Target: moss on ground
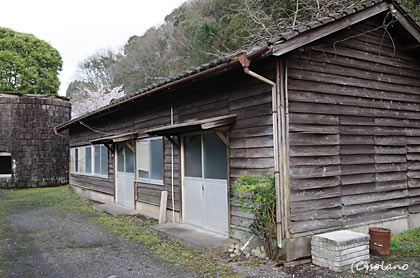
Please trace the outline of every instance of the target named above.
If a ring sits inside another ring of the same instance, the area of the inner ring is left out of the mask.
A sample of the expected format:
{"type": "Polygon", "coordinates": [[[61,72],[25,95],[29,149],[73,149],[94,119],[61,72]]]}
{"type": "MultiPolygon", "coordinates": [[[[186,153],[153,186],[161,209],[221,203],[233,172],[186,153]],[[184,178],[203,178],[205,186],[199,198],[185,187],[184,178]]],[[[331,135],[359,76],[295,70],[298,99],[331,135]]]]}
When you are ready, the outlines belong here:
{"type": "MultiPolygon", "coordinates": [[[[93,203],[81,197],[74,193],[67,187],[56,187],[52,188],[43,188],[1,191],[2,199],[0,203],[0,248],[4,238],[2,235],[2,220],[8,211],[50,206],[56,207],[59,213],[63,215],[71,211],[85,215],[91,221],[103,227],[107,230],[115,234],[130,240],[148,245],[151,251],[168,262],[182,268],[183,270],[196,272],[203,277],[243,277],[233,272],[231,268],[220,264],[210,256],[202,252],[180,246],[178,242],[161,240],[156,232],[150,229],[150,221],[145,220],[137,217],[114,217],[102,212],[98,212],[92,208],[93,203]]],[[[2,257],[0,254],[0,269],[2,269],[2,257]]],[[[2,272],[0,272],[0,278],[2,278],[2,272]]]]}

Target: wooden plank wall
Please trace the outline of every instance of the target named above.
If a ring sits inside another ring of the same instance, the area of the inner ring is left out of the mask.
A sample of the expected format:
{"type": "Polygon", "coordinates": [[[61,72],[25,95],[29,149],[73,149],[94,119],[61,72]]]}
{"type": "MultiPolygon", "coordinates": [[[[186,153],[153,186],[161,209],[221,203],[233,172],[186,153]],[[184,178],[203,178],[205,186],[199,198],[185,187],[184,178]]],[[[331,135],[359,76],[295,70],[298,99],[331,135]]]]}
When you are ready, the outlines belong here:
{"type": "MultiPolygon", "coordinates": [[[[146,104],[139,103],[132,107],[88,123],[98,129],[114,134],[129,132],[138,132],[140,137],[146,137],[145,131],[152,128],[170,125],[170,108],[173,107],[174,124],[232,114],[237,114],[236,122],[231,126],[229,133],[231,144],[229,153],[230,167],[230,184],[232,185],[239,176],[264,172],[272,173],[274,166],[272,130],[272,120],[271,87],[255,79],[244,74],[241,67],[216,78],[201,82],[194,82],[179,89],[170,91],[169,98],[165,94],[146,104]]],[[[164,138],[164,185],[151,184],[136,182],[138,192],[137,196],[138,201],[156,206],[160,205],[161,190],[168,190],[168,208],[172,208],[171,179],[171,143],[164,138]]],[[[236,237],[247,231],[250,223],[251,215],[245,212],[236,205],[231,204],[231,228],[236,237]]],[[[92,189],[106,193],[113,194],[110,190],[102,188],[113,188],[114,177],[112,169],[106,186],[91,177],[72,175],[72,181],[74,185],[88,184],[92,189]]],[[[72,129],[71,140],[72,146],[89,144],[90,140],[106,136],[81,127],[72,129]]],[[[180,211],[179,151],[175,148],[174,159],[174,184],[175,210],[180,211]]],[[[261,63],[256,67],[252,66],[253,70],[275,81],[275,68],[274,58],[261,63]]],[[[230,189],[231,196],[237,193],[230,189]]]]}
{"type": "Polygon", "coordinates": [[[70,185],[79,187],[110,195],[114,195],[114,165],[112,153],[108,152],[108,177],[106,178],[94,176],[71,174],[70,179],[70,185]]]}
{"type": "Polygon", "coordinates": [[[396,40],[392,41],[383,29],[376,29],[383,21],[373,19],[358,24],[309,46],[294,52],[287,58],[290,123],[290,232],[294,237],[346,227],[350,227],[403,217],[420,210],[420,62],[402,50],[396,40]]]}
{"type": "MultiPolygon", "coordinates": [[[[132,117],[124,117],[125,119],[117,117],[105,117],[98,121],[92,121],[86,122],[89,126],[100,132],[96,132],[84,126],[75,127],[70,129],[70,140],[69,142],[71,147],[89,145],[91,140],[97,139],[115,134],[121,134],[133,131],[133,121],[132,117]]],[[[114,171],[114,154],[108,151],[108,177],[106,178],[84,175],[70,174],[70,185],[88,188],[97,192],[112,195],[114,195],[114,182],[115,178],[114,171]]]]}

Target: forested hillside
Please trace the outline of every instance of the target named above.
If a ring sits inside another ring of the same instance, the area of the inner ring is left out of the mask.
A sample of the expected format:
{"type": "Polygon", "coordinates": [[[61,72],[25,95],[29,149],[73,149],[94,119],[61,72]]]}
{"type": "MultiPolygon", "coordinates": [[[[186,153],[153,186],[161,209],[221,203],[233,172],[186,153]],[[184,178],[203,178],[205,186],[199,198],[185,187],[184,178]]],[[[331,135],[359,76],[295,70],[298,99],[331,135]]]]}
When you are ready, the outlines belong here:
{"type": "MultiPolygon", "coordinates": [[[[72,82],[67,91],[67,95],[80,94],[84,88],[101,90],[105,93],[118,86],[122,86],[126,94],[131,94],[148,85],[173,76],[181,72],[232,52],[238,49],[264,41],[278,33],[291,29],[304,22],[310,21],[342,9],[364,2],[359,0],[214,0],[190,0],[181,5],[165,18],[165,22],[161,26],[151,28],[144,34],[140,36],[134,35],[128,39],[121,54],[107,50],[99,52],[80,63],[78,80],[72,82]]],[[[420,13],[419,0],[403,0],[404,4],[420,19],[420,13]]]]}

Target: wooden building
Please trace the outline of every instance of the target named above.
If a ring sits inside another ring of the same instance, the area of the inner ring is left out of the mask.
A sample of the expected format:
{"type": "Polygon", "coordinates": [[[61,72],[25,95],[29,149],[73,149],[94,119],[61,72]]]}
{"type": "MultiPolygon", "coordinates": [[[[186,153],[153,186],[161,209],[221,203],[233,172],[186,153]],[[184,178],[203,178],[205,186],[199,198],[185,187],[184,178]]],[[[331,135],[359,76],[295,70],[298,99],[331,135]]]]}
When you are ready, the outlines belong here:
{"type": "Polygon", "coordinates": [[[230,186],[241,175],[264,172],[275,173],[278,203],[277,212],[279,245],[286,251],[288,260],[307,255],[310,235],[336,229],[350,229],[366,231],[370,224],[390,227],[394,233],[420,225],[420,27],[399,2],[375,0],[309,23],[282,34],[265,44],[227,58],[220,59],[180,75],[173,79],[149,87],[116,103],[57,126],[57,132],[69,129],[72,161],[70,183],[76,191],[105,202],[115,202],[137,209],[150,216],[157,216],[162,191],[168,191],[168,219],[188,223],[238,239],[249,226],[251,216],[230,202],[233,192],[230,186]]]}

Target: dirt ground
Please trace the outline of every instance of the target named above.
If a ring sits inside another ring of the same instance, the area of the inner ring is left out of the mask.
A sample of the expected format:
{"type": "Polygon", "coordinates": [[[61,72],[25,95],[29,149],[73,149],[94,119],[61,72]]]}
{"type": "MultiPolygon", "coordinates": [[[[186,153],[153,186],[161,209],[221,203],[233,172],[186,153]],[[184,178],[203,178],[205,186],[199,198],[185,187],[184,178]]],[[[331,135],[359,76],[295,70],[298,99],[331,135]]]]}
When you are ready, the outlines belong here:
{"type": "MultiPolygon", "coordinates": [[[[112,234],[96,224],[90,222],[86,216],[73,212],[63,213],[52,207],[34,207],[30,209],[14,209],[8,212],[4,223],[8,230],[4,235],[4,244],[1,249],[3,277],[30,278],[91,277],[199,277],[194,273],[186,273],[177,267],[169,264],[149,251],[147,246],[133,242],[112,234]]],[[[0,201],[5,194],[0,193],[0,201]]]]}
{"type": "MultiPolygon", "coordinates": [[[[408,271],[393,271],[347,272],[338,274],[310,264],[297,265],[292,267],[285,267],[275,261],[239,258],[231,259],[228,254],[223,257],[212,257],[193,250],[181,247],[175,243],[160,240],[148,231],[144,221],[134,218],[117,218],[93,211],[90,202],[83,200],[64,187],[54,189],[34,189],[22,191],[10,191],[0,190],[0,278],[25,277],[31,278],[90,277],[120,278],[125,277],[287,277],[299,278],[314,277],[326,278],[346,277],[402,277],[411,278],[420,277],[420,267],[419,258],[411,258],[398,261],[396,257],[389,259],[386,263],[409,263],[408,271]],[[142,223],[140,227],[135,225],[142,223]]],[[[380,264],[383,258],[373,257],[371,262],[380,264]]]]}

